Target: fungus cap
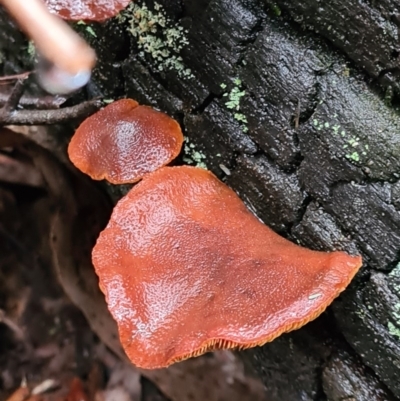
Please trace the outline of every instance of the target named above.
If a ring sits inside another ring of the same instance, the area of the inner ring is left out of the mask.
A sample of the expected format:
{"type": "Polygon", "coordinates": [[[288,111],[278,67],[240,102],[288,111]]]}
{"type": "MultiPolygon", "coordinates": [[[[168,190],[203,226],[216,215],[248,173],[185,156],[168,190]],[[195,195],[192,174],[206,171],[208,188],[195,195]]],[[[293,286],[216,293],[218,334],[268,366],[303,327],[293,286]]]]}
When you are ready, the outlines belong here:
{"type": "Polygon", "coordinates": [[[123,99],[112,103],[88,118],[80,125],[70,142],[68,152],[71,161],[76,167],[96,180],[105,179],[114,184],[135,183],[145,175],[170,162],[179,154],[183,141],[183,136],[180,126],[176,121],[165,114],[147,106],[141,106],[135,101],[131,99],[123,99]]]}
{"type": "Polygon", "coordinates": [[[69,20],[82,20],[103,21],[116,15],[125,8],[127,7],[132,0],[45,0],[46,5],[51,12],[64,19],[69,20]]]}
{"type": "Polygon", "coordinates": [[[132,362],[142,368],[159,368],[214,349],[238,347],[242,349],[264,344],[284,333],[298,328],[320,315],[348,284],[361,266],[361,257],[353,257],[341,252],[323,253],[302,248],[279,236],[252,215],[235,193],[208,171],[192,167],[163,167],[148,175],[127,194],[116,206],[107,227],[100,235],[92,254],[93,262],[110,310],[118,325],[121,343],[132,362]]]}

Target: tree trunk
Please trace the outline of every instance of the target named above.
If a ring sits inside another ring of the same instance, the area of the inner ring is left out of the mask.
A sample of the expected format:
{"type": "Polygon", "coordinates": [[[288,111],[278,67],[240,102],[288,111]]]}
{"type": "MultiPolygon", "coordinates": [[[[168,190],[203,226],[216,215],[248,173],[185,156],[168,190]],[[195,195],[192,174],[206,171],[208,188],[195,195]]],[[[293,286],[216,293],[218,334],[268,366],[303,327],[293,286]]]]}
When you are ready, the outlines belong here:
{"type": "MultiPolygon", "coordinates": [[[[364,267],[349,288],[322,317],[298,331],[284,335],[271,343],[241,354],[256,366],[265,383],[270,401],[352,400],[371,401],[400,399],[400,267],[396,267],[400,249],[400,118],[396,107],[400,91],[399,44],[400,6],[395,0],[332,0],[328,2],[313,0],[159,0],[160,6],[148,0],[133,3],[135,8],[105,23],[75,26],[98,51],[99,63],[87,91],[90,96],[102,95],[108,98],[127,96],[165,111],[181,123],[187,138],[183,160],[189,164],[205,166],[235,190],[253,212],[280,234],[307,247],[320,250],[342,249],[363,255],[364,267]]],[[[13,72],[27,64],[26,43],[11,27],[0,36],[4,74],[13,72]]]]}

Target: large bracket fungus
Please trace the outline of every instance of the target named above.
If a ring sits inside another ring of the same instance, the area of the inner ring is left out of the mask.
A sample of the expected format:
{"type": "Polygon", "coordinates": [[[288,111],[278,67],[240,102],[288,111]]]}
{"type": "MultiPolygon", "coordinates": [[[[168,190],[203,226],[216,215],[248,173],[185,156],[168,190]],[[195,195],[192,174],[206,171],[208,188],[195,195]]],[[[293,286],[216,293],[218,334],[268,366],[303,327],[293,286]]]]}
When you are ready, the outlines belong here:
{"type": "Polygon", "coordinates": [[[121,342],[128,356],[135,365],[145,368],[157,368],[219,348],[249,348],[271,341],[281,334],[298,328],[320,315],[348,284],[361,266],[361,257],[353,257],[341,252],[326,253],[313,251],[298,246],[279,236],[253,216],[234,192],[209,172],[195,167],[181,166],[162,168],[147,176],[116,205],[107,228],[101,233],[92,254],[93,262],[110,310],[118,324],[121,342]]]}
{"type": "Polygon", "coordinates": [[[275,233],[256,218],[233,191],[209,172],[199,168],[186,166],[157,168],[167,163],[172,157],[165,157],[158,163],[147,161],[154,155],[165,154],[158,149],[163,146],[175,157],[181,146],[181,135],[172,119],[147,107],[139,106],[134,100],[122,100],[107,107],[88,119],[80,126],[69,147],[69,154],[76,166],[97,179],[105,178],[114,183],[132,182],[144,177],[115,207],[108,225],[100,235],[92,253],[92,260],[111,313],[118,324],[121,342],[128,356],[135,365],[145,368],[159,368],[219,348],[249,348],[271,341],[281,334],[298,328],[319,316],[336,297],[344,290],[361,266],[361,257],[339,252],[326,253],[309,250],[292,243],[275,233]],[[170,143],[174,143],[172,154],[170,143]]]}

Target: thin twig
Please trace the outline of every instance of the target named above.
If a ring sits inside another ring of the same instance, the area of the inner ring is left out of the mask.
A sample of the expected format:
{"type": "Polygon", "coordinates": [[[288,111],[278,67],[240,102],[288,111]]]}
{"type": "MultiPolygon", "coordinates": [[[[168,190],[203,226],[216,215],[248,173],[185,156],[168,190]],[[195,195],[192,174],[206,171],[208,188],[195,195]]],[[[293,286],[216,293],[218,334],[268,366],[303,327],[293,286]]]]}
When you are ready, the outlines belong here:
{"type": "Polygon", "coordinates": [[[26,78],[22,79],[18,79],[14,85],[9,96],[7,100],[3,106],[0,110],[0,121],[6,118],[18,107],[19,100],[20,100],[23,94],[24,90],[24,82],[26,78]]]}
{"type": "MultiPolygon", "coordinates": [[[[19,102],[19,106],[26,107],[32,107],[36,109],[58,109],[62,104],[66,102],[67,98],[62,96],[51,96],[37,97],[26,95],[21,97],[19,102]]],[[[0,93],[0,106],[3,106],[7,101],[11,93],[0,93]]]]}
{"type": "Polygon", "coordinates": [[[0,77],[0,81],[12,81],[20,79],[24,79],[28,77],[32,72],[33,71],[28,71],[26,72],[25,72],[18,74],[11,75],[5,76],[0,77]]]}
{"type": "Polygon", "coordinates": [[[9,97],[1,110],[1,113],[9,114],[11,112],[16,109],[23,94],[25,88],[24,87],[25,79],[18,79],[15,84],[9,96],[9,97]]]}
{"type": "Polygon", "coordinates": [[[49,125],[67,122],[74,119],[86,117],[100,109],[105,104],[101,100],[95,99],[93,100],[87,101],[71,107],[67,107],[54,110],[17,110],[13,111],[7,116],[0,116],[0,125],[49,125]]]}

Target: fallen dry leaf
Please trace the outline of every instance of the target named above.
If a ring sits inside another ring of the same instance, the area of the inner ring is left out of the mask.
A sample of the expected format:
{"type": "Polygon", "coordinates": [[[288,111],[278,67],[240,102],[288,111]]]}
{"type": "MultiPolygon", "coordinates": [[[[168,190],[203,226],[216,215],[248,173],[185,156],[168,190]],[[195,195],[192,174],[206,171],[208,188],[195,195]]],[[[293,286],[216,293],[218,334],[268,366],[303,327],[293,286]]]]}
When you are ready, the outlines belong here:
{"type": "Polygon", "coordinates": [[[110,379],[105,390],[105,401],[118,400],[118,398],[115,398],[117,394],[125,394],[129,397],[129,401],[141,401],[141,393],[140,374],[139,370],[135,368],[130,364],[120,362],[114,366],[110,379]]]}
{"type": "MultiPolygon", "coordinates": [[[[26,136],[3,128],[0,138],[0,148],[9,148],[18,149],[19,153],[25,155],[43,178],[53,211],[49,217],[50,225],[49,239],[51,244],[53,263],[63,289],[69,297],[83,312],[92,328],[107,345],[123,359],[125,355],[120,344],[116,325],[108,311],[103,295],[99,290],[97,277],[93,269],[90,252],[100,231],[106,225],[111,209],[111,205],[105,195],[85,176],[73,169],[69,169],[58,161],[50,152],[31,140],[26,136]]],[[[42,139],[46,137],[38,135],[42,139]]]]}
{"type": "MultiPolygon", "coordinates": [[[[78,368],[84,375],[92,356],[90,349],[96,338],[88,327],[79,310],[73,307],[62,290],[54,272],[54,266],[51,229],[54,220],[62,208],[70,206],[53,195],[52,188],[60,184],[59,196],[63,185],[67,192],[73,193],[75,181],[79,179],[72,173],[49,152],[25,136],[3,129],[0,136],[0,154],[5,149],[13,155],[19,154],[18,161],[22,160],[40,177],[43,187],[39,191],[31,186],[0,186],[0,267],[0,307],[3,312],[0,317],[0,399],[4,400],[6,395],[26,375],[31,385],[38,384],[46,378],[54,377],[65,385],[66,381],[78,368]]],[[[81,233],[75,238],[94,241],[96,236],[88,227],[81,228],[81,233]]],[[[32,395],[39,399],[43,397],[43,401],[59,401],[46,393],[46,396],[39,394],[32,395]]],[[[71,215],[71,220],[63,223],[76,227],[79,225],[71,215]]],[[[76,247],[86,247],[86,242],[76,242],[76,247]]],[[[74,260],[76,252],[69,257],[74,260]]],[[[85,257],[90,262],[90,254],[85,257]]],[[[102,195],[98,201],[106,198],[102,195]]]]}
{"type": "Polygon", "coordinates": [[[39,172],[30,164],[23,160],[17,156],[12,157],[8,155],[0,153],[0,181],[1,181],[13,184],[33,186],[34,187],[43,187],[44,184],[43,179],[39,172]]]}
{"type": "Polygon", "coordinates": [[[204,355],[203,357],[189,359],[180,363],[175,364],[165,369],[141,371],[143,375],[156,384],[162,391],[166,395],[173,401],[184,401],[188,400],[195,401],[218,401],[222,400],[237,401],[265,401],[265,391],[261,382],[251,377],[245,375],[242,363],[229,351],[223,351],[204,355]]]}

